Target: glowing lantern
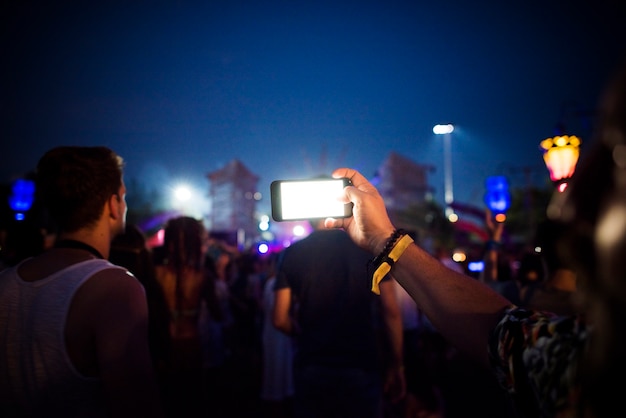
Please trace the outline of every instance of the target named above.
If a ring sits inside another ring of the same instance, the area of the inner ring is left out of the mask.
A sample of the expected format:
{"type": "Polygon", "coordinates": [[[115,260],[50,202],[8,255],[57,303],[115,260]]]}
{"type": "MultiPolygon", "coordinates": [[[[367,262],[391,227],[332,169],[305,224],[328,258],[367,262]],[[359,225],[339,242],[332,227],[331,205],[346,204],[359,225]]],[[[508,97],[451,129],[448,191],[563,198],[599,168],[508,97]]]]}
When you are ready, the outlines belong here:
{"type": "Polygon", "coordinates": [[[559,191],[563,191],[567,185],[567,180],[573,175],[579,157],[581,140],[575,136],[570,136],[564,135],[546,139],[540,142],[540,147],[543,151],[543,158],[550,175],[551,180],[557,185],[559,191]]]}

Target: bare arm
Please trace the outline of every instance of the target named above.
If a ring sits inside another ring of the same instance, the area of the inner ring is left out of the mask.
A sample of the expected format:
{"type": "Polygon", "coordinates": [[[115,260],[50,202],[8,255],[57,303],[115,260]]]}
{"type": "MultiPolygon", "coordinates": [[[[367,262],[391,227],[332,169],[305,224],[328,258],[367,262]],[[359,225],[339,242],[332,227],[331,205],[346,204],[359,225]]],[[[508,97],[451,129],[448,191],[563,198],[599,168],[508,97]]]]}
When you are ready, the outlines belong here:
{"type": "Polygon", "coordinates": [[[388,368],[385,385],[385,391],[390,395],[392,402],[400,401],[406,394],[406,383],[404,371],[403,328],[402,317],[396,295],[394,280],[388,280],[380,283],[380,294],[382,306],[384,324],[390,345],[391,357],[388,368]]]}
{"type": "Polygon", "coordinates": [[[488,282],[498,281],[498,250],[497,245],[501,242],[504,224],[500,222],[496,222],[491,212],[488,208],[485,214],[485,222],[491,243],[488,243],[485,261],[485,272],[482,279],[488,282]]]}
{"type": "Polygon", "coordinates": [[[273,325],[279,330],[288,335],[293,335],[294,331],[294,325],[290,314],[291,298],[291,288],[283,288],[275,291],[275,300],[273,314],[273,325]]]}
{"type": "Polygon", "coordinates": [[[489,334],[501,317],[503,309],[510,305],[509,301],[493,290],[475,279],[449,269],[417,245],[411,245],[394,266],[393,273],[398,282],[404,287],[439,332],[443,335],[454,345],[463,350],[482,363],[488,366],[487,343],[489,334]]]}
{"type": "Polygon", "coordinates": [[[398,302],[396,297],[393,280],[388,280],[380,283],[380,294],[383,310],[383,317],[387,334],[388,334],[392,350],[392,364],[395,366],[403,366],[403,337],[402,318],[398,302]]]}
{"type": "MultiPolygon", "coordinates": [[[[501,317],[503,309],[511,303],[489,287],[472,278],[449,269],[417,245],[411,244],[395,264],[392,271],[395,278],[406,290],[440,333],[454,345],[485,365],[488,365],[487,346],[489,333],[501,317]]],[[[357,244],[375,254],[381,253],[387,239],[395,229],[389,218],[382,198],[374,186],[355,170],[344,168],[334,170],[333,177],[349,177],[354,185],[345,188],[345,199],[354,203],[353,217],[342,219],[326,219],[325,227],[343,227],[357,244]]]]}

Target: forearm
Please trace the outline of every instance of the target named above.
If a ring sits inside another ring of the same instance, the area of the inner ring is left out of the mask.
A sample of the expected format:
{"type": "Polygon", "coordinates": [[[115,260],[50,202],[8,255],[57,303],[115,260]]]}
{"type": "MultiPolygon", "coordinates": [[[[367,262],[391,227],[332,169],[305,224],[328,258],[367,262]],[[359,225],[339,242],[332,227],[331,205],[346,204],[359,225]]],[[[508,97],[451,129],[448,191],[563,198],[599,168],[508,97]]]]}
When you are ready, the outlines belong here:
{"type": "Polygon", "coordinates": [[[403,367],[404,363],[403,354],[403,338],[402,319],[400,315],[385,315],[385,321],[388,338],[390,345],[391,362],[390,367],[403,367]]]}
{"type": "Polygon", "coordinates": [[[487,282],[495,281],[499,279],[498,264],[498,254],[502,238],[504,224],[500,222],[496,222],[492,216],[491,212],[487,210],[485,222],[487,226],[490,235],[490,239],[486,242],[485,267],[483,276],[483,280],[487,282]]]}
{"type": "Polygon", "coordinates": [[[400,368],[403,366],[404,358],[403,333],[403,325],[401,312],[396,298],[395,289],[396,284],[394,280],[390,280],[385,282],[381,283],[381,296],[383,307],[383,318],[386,334],[389,344],[389,349],[390,355],[389,364],[391,367],[400,368]]]}
{"type": "Polygon", "coordinates": [[[485,365],[488,365],[487,346],[489,334],[500,318],[503,310],[511,303],[487,286],[472,278],[448,269],[425,251],[416,245],[410,245],[394,265],[393,274],[396,279],[406,290],[440,333],[454,345],[485,365]]]}

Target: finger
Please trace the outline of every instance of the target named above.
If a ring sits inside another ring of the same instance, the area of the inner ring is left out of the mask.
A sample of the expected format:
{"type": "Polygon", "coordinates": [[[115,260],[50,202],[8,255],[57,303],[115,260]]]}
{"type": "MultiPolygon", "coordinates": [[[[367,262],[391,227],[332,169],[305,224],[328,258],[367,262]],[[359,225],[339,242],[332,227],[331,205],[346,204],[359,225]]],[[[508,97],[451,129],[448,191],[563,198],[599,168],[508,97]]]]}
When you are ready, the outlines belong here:
{"type": "Polygon", "coordinates": [[[328,218],[326,218],[324,222],[324,226],[327,228],[343,228],[344,224],[344,219],[328,218]]]}
{"type": "Polygon", "coordinates": [[[350,179],[351,183],[356,187],[369,183],[367,179],[363,175],[357,171],[353,169],[347,168],[339,168],[332,172],[332,177],[336,178],[340,178],[344,177],[350,179]]]}
{"type": "Polygon", "coordinates": [[[334,178],[350,178],[354,174],[355,170],[347,168],[337,168],[332,172],[331,176],[334,178]]]}
{"type": "Polygon", "coordinates": [[[344,190],[349,199],[356,204],[355,200],[361,192],[370,193],[377,193],[377,189],[359,172],[353,169],[347,168],[338,168],[333,173],[333,177],[339,178],[344,177],[349,178],[353,186],[346,186],[344,190]]]}

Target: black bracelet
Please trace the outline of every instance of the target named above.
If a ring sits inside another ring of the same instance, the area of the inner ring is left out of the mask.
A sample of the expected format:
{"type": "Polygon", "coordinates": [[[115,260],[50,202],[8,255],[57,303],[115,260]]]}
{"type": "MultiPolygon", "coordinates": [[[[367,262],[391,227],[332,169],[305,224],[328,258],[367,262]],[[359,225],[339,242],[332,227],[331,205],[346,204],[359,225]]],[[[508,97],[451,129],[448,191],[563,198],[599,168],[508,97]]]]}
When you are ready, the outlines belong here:
{"type": "Polygon", "coordinates": [[[396,229],[390,236],[387,241],[382,251],[377,256],[370,260],[369,265],[375,269],[379,267],[386,260],[392,261],[391,266],[394,261],[389,259],[389,254],[397,240],[404,235],[408,234],[407,230],[400,229],[396,229]]]}

